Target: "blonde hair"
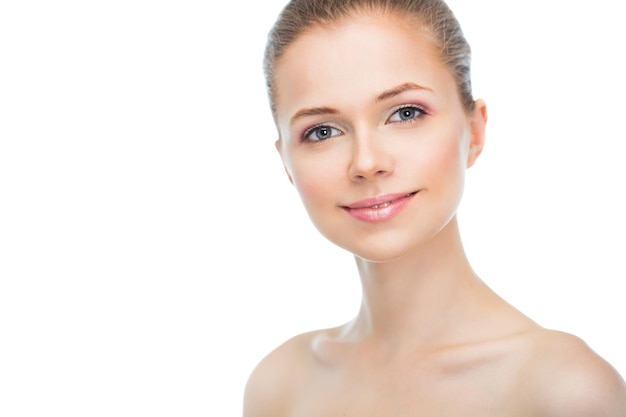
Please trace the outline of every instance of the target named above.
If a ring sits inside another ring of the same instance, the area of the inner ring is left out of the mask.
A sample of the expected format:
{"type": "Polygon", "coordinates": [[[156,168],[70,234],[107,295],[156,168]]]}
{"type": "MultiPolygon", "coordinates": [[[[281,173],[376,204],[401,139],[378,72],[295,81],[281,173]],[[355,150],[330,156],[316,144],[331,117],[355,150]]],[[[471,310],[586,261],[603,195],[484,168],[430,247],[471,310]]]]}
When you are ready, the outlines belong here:
{"type": "Polygon", "coordinates": [[[291,0],[284,8],[268,35],[264,58],[264,70],[271,109],[274,116],[276,111],[275,104],[276,89],[275,80],[275,67],[288,46],[308,30],[319,25],[330,25],[359,12],[370,12],[395,13],[399,16],[411,17],[421,24],[416,30],[423,30],[422,26],[428,30],[443,62],[447,65],[456,82],[462,103],[467,112],[471,113],[475,107],[472,93],[470,67],[471,59],[471,49],[454,14],[443,0],[291,0]]]}

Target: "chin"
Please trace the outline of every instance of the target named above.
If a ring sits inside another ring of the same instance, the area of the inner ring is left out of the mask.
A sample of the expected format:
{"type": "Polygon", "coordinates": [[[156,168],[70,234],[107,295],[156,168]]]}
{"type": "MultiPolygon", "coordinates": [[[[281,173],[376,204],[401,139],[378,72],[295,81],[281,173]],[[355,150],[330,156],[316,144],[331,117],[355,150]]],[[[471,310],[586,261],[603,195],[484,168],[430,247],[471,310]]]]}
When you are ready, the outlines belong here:
{"type": "Polygon", "coordinates": [[[395,261],[412,256],[420,256],[438,247],[445,246],[454,240],[456,235],[455,216],[453,212],[451,215],[444,218],[431,218],[432,221],[409,225],[405,223],[400,228],[396,227],[385,230],[371,231],[354,235],[347,233],[333,233],[323,234],[329,241],[354,255],[358,259],[374,263],[385,263],[395,261]]]}
{"type": "Polygon", "coordinates": [[[380,264],[393,262],[398,260],[402,258],[407,253],[401,254],[385,254],[377,253],[375,254],[366,254],[366,256],[362,256],[358,254],[352,254],[358,259],[367,262],[372,263],[376,263],[380,264]]]}
{"type": "Polygon", "coordinates": [[[334,242],[339,246],[350,253],[358,259],[369,262],[376,263],[384,263],[396,261],[410,254],[420,250],[425,242],[406,241],[402,242],[402,239],[395,239],[385,242],[383,238],[375,242],[365,240],[356,245],[344,245],[334,242]]]}

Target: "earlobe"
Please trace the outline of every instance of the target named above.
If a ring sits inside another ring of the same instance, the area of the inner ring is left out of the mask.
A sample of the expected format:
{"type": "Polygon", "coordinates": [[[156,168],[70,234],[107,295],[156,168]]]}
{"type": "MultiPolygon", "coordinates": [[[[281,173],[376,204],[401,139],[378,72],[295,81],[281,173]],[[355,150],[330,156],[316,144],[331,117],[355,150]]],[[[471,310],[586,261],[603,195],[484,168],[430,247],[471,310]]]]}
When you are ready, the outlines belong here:
{"type": "Polygon", "coordinates": [[[484,147],[486,123],[487,121],[487,109],[484,100],[480,99],[475,101],[475,107],[471,117],[470,132],[470,140],[467,164],[467,168],[473,166],[484,147]]]}
{"type": "Polygon", "coordinates": [[[283,163],[283,167],[288,178],[291,184],[293,185],[293,181],[291,176],[284,161],[284,159],[282,151],[282,142],[280,138],[275,141],[275,147],[279,154],[282,162],[283,163]]]}

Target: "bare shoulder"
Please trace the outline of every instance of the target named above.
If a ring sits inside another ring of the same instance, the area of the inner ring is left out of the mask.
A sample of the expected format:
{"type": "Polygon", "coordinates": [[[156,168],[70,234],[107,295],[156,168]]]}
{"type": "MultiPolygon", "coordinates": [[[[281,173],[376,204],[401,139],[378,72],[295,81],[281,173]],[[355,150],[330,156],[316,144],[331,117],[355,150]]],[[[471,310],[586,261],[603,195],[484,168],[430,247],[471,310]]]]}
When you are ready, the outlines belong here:
{"type": "Polygon", "coordinates": [[[588,346],[584,341],[570,334],[549,330],[540,330],[532,336],[532,351],[529,357],[529,377],[531,397],[535,399],[538,415],[548,417],[556,416],[583,417],[626,417],[626,387],[624,381],[615,369],[588,346]]]}
{"type": "Polygon", "coordinates": [[[302,334],[290,339],[275,349],[259,362],[249,377],[246,386],[244,397],[244,417],[273,417],[285,415],[299,388],[304,383],[305,377],[310,369],[312,360],[310,352],[311,341],[319,331],[302,334]]]}

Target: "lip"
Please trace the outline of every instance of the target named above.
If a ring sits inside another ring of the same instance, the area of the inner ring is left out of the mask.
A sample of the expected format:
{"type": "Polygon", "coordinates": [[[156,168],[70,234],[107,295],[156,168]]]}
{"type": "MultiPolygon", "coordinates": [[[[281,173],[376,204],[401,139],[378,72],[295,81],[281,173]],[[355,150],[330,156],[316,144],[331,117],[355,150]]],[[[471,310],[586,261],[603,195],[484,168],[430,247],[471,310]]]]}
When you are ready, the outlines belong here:
{"type": "Polygon", "coordinates": [[[353,217],[359,220],[369,222],[380,222],[388,220],[394,217],[404,209],[404,208],[419,191],[413,191],[415,192],[389,194],[380,196],[373,198],[361,200],[342,207],[345,211],[353,217]]]}

